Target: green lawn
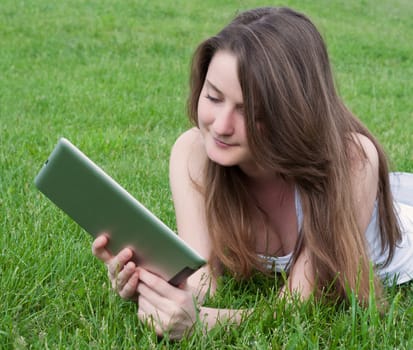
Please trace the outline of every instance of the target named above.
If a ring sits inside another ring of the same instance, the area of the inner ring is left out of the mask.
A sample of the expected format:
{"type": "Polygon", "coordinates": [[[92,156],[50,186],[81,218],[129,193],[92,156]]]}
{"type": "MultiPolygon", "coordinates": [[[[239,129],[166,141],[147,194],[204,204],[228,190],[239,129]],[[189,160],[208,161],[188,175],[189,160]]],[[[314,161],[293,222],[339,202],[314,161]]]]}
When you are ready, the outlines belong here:
{"type": "MultiPolygon", "coordinates": [[[[413,348],[413,284],[388,290],[390,310],[381,318],[373,307],[363,311],[355,306],[346,310],[310,302],[298,305],[288,305],[276,299],[273,281],[261,278],[240,285],[228,277],[210,304],[225,307],[253,306],[257,311],[239,327],[222,324],[206,335],[196,328],[194,336],[179,343],[159,339],[137,320],[135,306],[123,301],[110,291],[104,266],[91,255],[90,237],[42,196],[33,186],[33,179],[59,137],[64,136],[71,140],[168,224],[175,228],[175,220],[168,183],[168,159],[171,146],[178,135],[188,127],[185,112],[189,63],[193,49],[200,40],[218,31],[237,11],[264,4],[253,0],[222,1],[76,0],[59,1],[35,0],[2,0],[0,4],[0,343],[0,349],[100,349],[189,348],[204,349],[333,348],[352,349],[413,348]]],[[[413,171],[413,44],[413,3],[408,0],[353,0],[349,1],[303,0],[282,3],[307,13],[319,27],[327,42],[340,91],[350,107],[371,129],[387,149],[395,170],[413,171]]]]}

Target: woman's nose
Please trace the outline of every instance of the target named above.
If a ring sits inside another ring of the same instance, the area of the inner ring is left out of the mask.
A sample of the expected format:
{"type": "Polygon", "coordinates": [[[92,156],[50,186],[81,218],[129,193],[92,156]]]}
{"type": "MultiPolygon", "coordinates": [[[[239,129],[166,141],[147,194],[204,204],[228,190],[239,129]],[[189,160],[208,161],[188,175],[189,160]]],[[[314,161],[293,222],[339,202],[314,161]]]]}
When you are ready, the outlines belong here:
{"type": "Polygon", "coordinates": [[[218,135],[232,135],[235,129],[233,114],[232,110],[228,108],[224,108],[216,114],[215,119],[213,124],[213,128],[214,132],[218,135]]]}

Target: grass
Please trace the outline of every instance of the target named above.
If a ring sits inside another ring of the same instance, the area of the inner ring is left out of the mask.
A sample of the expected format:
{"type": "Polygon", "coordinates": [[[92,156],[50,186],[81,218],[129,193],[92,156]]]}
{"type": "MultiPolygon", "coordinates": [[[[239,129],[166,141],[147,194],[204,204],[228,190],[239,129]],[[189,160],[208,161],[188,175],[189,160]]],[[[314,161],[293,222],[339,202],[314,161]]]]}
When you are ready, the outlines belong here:
{"type": "MultiPolygon", "coordinates": [[[[60,136],[69,138],[168,224],[175,228],[174,214],[168,184],[168,159],[171,146],[178,135],[188,127],[185,112],[189,60],[198,41],[214,33],[230,20],[237,11],[263,4],[254,0],[192,2],[188,1],[145,1],[75,0],[56,2],[41,0],[2,0],[0,6],[0,284],[0,349],[59,349],[200,348],[266,349],[341,348],[346,349],[413,348],[413,285],[387,289],[390,306],[389,312],[381,318],[373,307],[363,310],[354,305],[347,310],[313,302],[286,304],[276,298],[276,291],[272,281],[259,277],[250,282],[238,283],[226,276],[217,295],[209,303],[214,306],[232,307],[253,306],[257,311],[239,327],[222,324],[206,335],[197,327],[194,336],[177,343],[159,339],[137,320],[135,306],[121,300],[110,291],[104,266],[93,258],[90,251],[91,238],[33,188],[33,178],[60,136]]],[[[316,23],[326,38],[341,94],[354,112],[366,123],[388,150],[395,170],[413,171],[413,132],[412,113],[413,69],[412,26],[413,6],[409,0],[383,1],[291,1],[282,2],[307,13],[316,23]]]]}

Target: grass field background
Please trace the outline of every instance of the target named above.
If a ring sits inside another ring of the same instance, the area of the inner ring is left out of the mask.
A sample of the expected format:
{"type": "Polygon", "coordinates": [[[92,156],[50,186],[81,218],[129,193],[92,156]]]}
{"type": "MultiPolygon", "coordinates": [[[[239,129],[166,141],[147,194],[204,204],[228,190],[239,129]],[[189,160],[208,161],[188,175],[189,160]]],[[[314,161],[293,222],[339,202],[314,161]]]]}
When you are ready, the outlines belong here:
{"type": "Polygon", "coordinates": [[[326,39],[340,92],[351,109],[368,125],[389,152],[394,170],[413,171],[413,25],[413,4],[410,0],[292,1],[205,1],[75,0],[61,1],[29,0],[25,1],[1,0],[0,8],[0,349],[105,349],[188,348],[204,349],[333,348],[354,349],[413,348],[413,285],[388,289],[390,310],[381,318],[373,307],[363,311],[354,305],[347,310],[320,305],[314,302],[289,305],[277,300],[273,282],[259,277],[248,283],[236,283],[228,277],[210,304],[214,306],[231,307],[253,306],[257,311],[239,327],[222,324],[206,335],[198,327],[192,337],[176,344],[157,337],[137,320],[135,306],[123,301],[110,291],[104,266],[91,256],[90,237],[42,196],[33,186],[33,179],[58,139],[64,135],[78,146],[170,226],[176,226],[168,183],[168,165],[169,151],[175,139],[189,125],[185,115],[189,61],[195,46],[203,39],[215,33],[240,10],[263,5],[287,5],[310,15],[326,39]]]}

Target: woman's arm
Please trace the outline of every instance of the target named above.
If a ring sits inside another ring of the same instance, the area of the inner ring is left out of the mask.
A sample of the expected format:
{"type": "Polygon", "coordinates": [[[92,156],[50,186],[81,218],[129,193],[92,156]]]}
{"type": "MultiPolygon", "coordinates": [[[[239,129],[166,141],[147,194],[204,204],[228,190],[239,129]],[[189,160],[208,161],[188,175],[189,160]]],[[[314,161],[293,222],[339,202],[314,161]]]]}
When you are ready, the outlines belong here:
{"type": "MultiPolygon", "coordinates": [[[[353,135],[354,142],[360,146],[364,154],[353,144],[349,144],[351,159],[351,190],[353,195],[357,224],[361,233],[365,232],[371,219],[378,188],[378,153],[372,141],[360,134],[353,135]]],[[[288,285],[288,291],[294,294],[299,294],[302,299],[307,299],[314,289],[315,275],[308,250],[305,246],[291,270],[286,286],[282,290],[282,294],[285,294],[288,285]]]]}
{"type": "Polygon", "coordinates": [[[351,176],[352,188],[356,217],[360,232],[364,233],[366,230],[371,219],[378,191],[379,169],[379,162],[378,153],[372,141],[365,136],[356,133],[353,137],[356,143],[360,145],[366,157],[362,155],[356,150],[354,145],[351,145],[351,169],[352,173],[351,176]]]}
{"type": "MultiPolygon", "coordinates": [[[[240,310],[219,309],[209,308],[201,306],[207,293],[214,294],[216,287],[216,279],[211,273],[209,265],[205,266],[195,273],[184,283],[178,287],[174,287],[161,278],[141,268],[130,261],[132,253],[129,249],[125,249],[115,256],[111,255],[106,248],[109,239],[103,234],[94,241],[92,248],[93,254],[107,265],[108,273],[112,286],[122,298],[135,300],[138,305],[138,317],[143,321],[147,321],[159,335],[163,335],[167,332],[171,338],[177,339],[190,331],[198,318],[207,329],[212,328],[219,321],[239,322],[244,311],[240,310]]],[[[203,196],[196,188],[194,182],[202,186],[203,171],[206,157],[199,132],[195,129],[191,129],[180,136],[173,147],[170,162],[170,180],[176,214],[179,236],[207,260],[210,256],[211,248],[206,222],[203,196]]]]}
{"type": "MultiPolygon", "coordinates": [[[[210,254],[210,244],[205,220],[203,198],[194,186],[193,180],[202,185],[202,173],[206,158],[200,135],[197,129],[191,129],[181,135],[177,140],[171,151],[170,166],[170,180],[176,214],[179,236],[207,260],[210,254]]],[[[131,249],[125,249],[114,256],[107,251],[108,237],[103,233],[93,242],[92,249],[93,254],[107,265],[108,273],[112,286],[123,299],[137,299],[136,289],[138,285],[138,275],[136,271],[137,266],[131,261],[132,253],[131,249]]],[[[191,290],[201,303],[207,292],[213,293],[216,288],[216,283],[210,272],[209,266],[204,266],[187,280],[186,289],[191,290]]]]}
{"type": "Polygon", "coordinates": [[[138,303],[138,317],[152,327],[159,336],[164,336],[166,332],[171,339],[179,339],[186,335],[191,333],[195,324],[199,320],[203,329],[208,330],[215,326],[219,322],[228,322],[239,323],[244,315],[250,310],[242,310],[220,309],[204,307],[200,305],[197,299],[189,289],[184,285],[179,288],[174,287],[159,277],[145,270],[138,268],[139,282],[137,290],[139,294],[138,303]]]}
{"type": "MultiPolygon", "coordinates": [[[[211,247],[205,215],[204,196],[197,190],[196,185],[202,187],[204,170],[207,158],[204,147],[201,135],[198,129],[193,128],[183,133],[177,140],[172,148],[170,160],[170,185],[175,209],[178,232],[179,236],[207,260],[211,252],[211,247]]],[[[216,286],[216,281],[211,272],[209,264],[199,270],[188,279],[187,284],[202,301],[207,293],[214,293],[216,286]]]]}
{"type": "MultiPolygon", "coordinates": [[[[139,308],[138,315],[141,320],[149,323],[158,335],[163,335],[167,332],[169,336],[174,339],[180,338],[192,330],[193,326],[198,319],[206,329],[210,329],[219,322],[225,321],[239,323],[245,311],[241,310],[219,309],[204,307],[202,304],[207,294],[213,294],[216,289],[216,280],[210,269],[209,264],[195,273],[183,284],[178,288],[174,287],[155,275],[138,267],[139,283],[137,287],[139,308]]],[[[205,215],[204,197],[197,187],[198,185],[202,190],[204,169],[207,158],[204,149],[202,138],[198,130],[194,128],[183,133],[177,140],[172,149],[170,160],[170,183],[176,215],[179,236],[207,260],[211,253],[211,247],[205,215]]]]}

